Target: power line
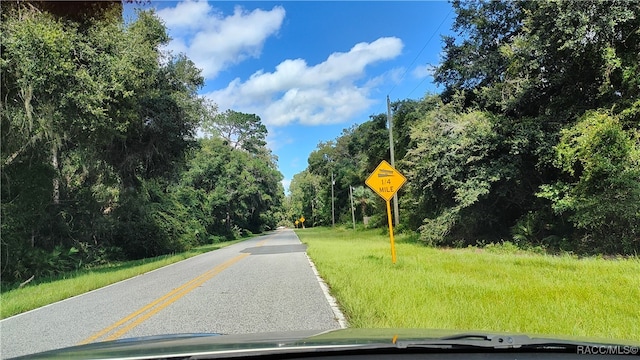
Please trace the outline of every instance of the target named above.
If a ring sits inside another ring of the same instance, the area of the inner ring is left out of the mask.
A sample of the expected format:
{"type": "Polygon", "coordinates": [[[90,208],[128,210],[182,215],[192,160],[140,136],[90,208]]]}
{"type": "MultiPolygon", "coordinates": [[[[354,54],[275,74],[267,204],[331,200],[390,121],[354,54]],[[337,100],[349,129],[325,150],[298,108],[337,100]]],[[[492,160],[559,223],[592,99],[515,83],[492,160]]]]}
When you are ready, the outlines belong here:
{"type": "Polygon", "coordinates": [[[427,78],[427,76],[426,76],[419,82],[421,83],[417,83],[419,84],[415,86],[417,87],[415,87],[408,93],[406,97],[409,98],[412,93],[422,85],[427,78]]]}
{"type": "MultiPolygon", "coordinates": [[[[396,88],[397,84],[401,82],[427,46],[433,38],[434,38],[453,10],[454,9],[450,9],[446,16],[445,16],[441,22],[428,39],[422,48],[405,71],[399,80],[389,91],[387,95],[388,97],[392,91],[396,88]]],[[[414,91],[423,83],[426,77],[407,95],[408,96],[414,91]]]]}

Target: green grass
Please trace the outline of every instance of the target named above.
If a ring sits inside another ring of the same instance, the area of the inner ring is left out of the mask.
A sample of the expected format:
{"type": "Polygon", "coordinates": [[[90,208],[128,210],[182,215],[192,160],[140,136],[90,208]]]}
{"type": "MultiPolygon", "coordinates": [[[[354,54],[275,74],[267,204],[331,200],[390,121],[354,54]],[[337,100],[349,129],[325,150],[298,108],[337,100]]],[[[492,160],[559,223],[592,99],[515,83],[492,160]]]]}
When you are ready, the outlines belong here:
{"type": "Polygon", "coordinates": [[[536,254],[498,246],[482,248],[450,249],[429,248],[401,236],[396,236],[397,264],[391,264],[389,237],[379,230],[355,231],[348,229],[313,228],[296,231],[302,241],[308,245],[308,252],[339,303],[351,327],[364,328],[416,328],[477,330],[575,336],[636,341],[640,340],[640,258],[623,259],[582,258],[536,254]]]}
{"type": "Polygon", "coordinates": [[[31,283],[23,288],[6,291],[0,294],[0,318],[5,318],[46,305],[96,289],[160,268],[197,255],[211,251],[245,240],[245,239],[220,243],[198,247],[186,252],[146,259],[115,263],[86,270],[82,270],[52,279],[46,279],[39,283],[31,283]]]}

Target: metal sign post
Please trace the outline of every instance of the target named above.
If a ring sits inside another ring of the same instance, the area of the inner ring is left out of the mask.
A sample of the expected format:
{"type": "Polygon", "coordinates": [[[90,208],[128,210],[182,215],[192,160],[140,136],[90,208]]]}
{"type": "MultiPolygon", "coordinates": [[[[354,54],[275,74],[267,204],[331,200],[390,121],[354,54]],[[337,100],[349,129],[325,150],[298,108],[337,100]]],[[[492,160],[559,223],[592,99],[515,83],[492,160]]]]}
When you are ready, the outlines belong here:
{"type": "Polygon", "coordinates": [[[395,265],[396,259],[396,255],[393,231],[393,224],[390,203],[390,201],[406,181],[405,177],[387,162],[383,160],[370,175],[365,182],[369,187],[386,201],[386,205],[389,227],[392,261],[395,265]]]}

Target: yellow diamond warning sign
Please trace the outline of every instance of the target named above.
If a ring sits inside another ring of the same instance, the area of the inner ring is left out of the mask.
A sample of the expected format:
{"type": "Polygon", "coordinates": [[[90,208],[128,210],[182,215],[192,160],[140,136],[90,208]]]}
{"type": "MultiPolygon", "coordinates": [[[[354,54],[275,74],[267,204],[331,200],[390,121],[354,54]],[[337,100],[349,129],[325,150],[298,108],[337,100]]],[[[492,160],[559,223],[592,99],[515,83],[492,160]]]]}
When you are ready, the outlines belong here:
{"type": "Polygon", "coordinates": [[[368,186],[384,199],[389,201],[402,185],[406,182],[406,178],[399,172],[395,169],[387,162],[383,160],[370,175],[365,182],[368,186]]]}

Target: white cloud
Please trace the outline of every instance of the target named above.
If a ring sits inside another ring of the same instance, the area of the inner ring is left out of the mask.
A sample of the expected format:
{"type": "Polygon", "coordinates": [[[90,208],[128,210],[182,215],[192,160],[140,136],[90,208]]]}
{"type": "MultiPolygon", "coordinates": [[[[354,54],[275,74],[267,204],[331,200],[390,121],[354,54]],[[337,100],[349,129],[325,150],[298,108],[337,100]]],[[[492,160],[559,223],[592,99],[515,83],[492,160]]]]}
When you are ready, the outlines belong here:
{"type": "Polygon", "coordinates": [[[257,9],[249,12],[238,6],[235,9],[233,15],[225,16],[213,8],[205,1],[186,1],[178,3],[175,7],[163,8],[157,13],[171,31],[175,39],[168,45],[168,49],[177,53],[184,52],[202,71],[202,75],[207,79],[215,78],[218,73],[230,65],[236,64],[250,57],[258,57],[267,38],[277,33],[281,26],[285,16],[285,10],[279,5],[268,11],[257,9]]]}
{"type": "Polygon", "coordinates": [[[166,26],[174,31],[182,31],[190,29],[198,30],[200,28],[206,23],[210,13],[213,9],[209,5],[207,1],[200,0],[192,1],[188,0],[179,3],[173,8],[169,7],[157,11],[158,16],[163,20],[166,26]]]}
{"type": "Polygon", "coordinates": [[[361,85],[357,82],[364,77],[366,67],[377,62],[393,59],[399,55],[403,46],[402,41],[394,37],[378,39],[370,43],[359,43],[352,47],[349,52],[332,54],[322,63],[310,66],[302,59],[286,60],[277,65],[273,72],[257,71],[245,81],[236,78],[225,88],[206,95],[219,105],[219,109],[228,109],[259,114],[266,125],[283,126],[296,121],[308,125],[339,123],[348,119],[369,107],[373,101],[369,97],[369,93],[375,81],[361,85]]]}

